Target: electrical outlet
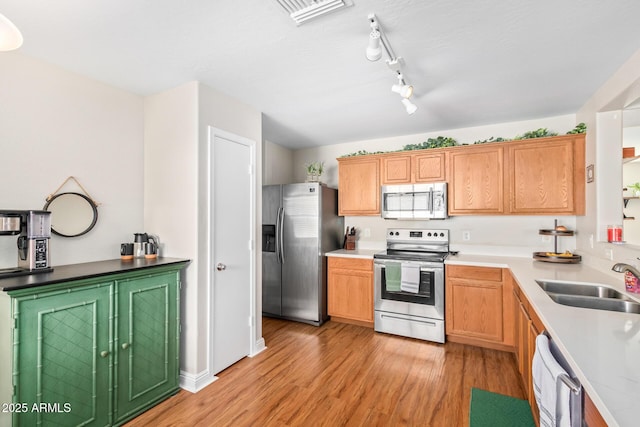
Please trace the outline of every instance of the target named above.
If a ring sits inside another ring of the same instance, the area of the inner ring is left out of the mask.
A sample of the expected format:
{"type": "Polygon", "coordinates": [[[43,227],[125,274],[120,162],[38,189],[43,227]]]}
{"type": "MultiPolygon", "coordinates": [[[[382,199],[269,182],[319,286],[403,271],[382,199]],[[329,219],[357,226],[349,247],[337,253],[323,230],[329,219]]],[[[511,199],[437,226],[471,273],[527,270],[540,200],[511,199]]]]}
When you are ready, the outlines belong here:
{"type": "Polygon", "coordinates": [[[462,237],[463,241],[470,241],[471,239],[471,235],[470,231],[463,231],[462,233],[462,237]]]}
{"type": "Polygon", "coordinates": [[[594,235],[592,234],[590,234],[589,241],[591,249],[595,248],[594,247],[594,235]]]}
{"type": "Polygon", "coordinates": [[[369,228],[364,228],[362,231],[362,237],[367,238],[367,237],[371,237],[371,229],[369,228]]]}
{"type": "Polygon", "coordinates": [[[612,261],[613,261],[613,250],[608,248],[604,250],[604,254],[606,258],[612,261]]]}

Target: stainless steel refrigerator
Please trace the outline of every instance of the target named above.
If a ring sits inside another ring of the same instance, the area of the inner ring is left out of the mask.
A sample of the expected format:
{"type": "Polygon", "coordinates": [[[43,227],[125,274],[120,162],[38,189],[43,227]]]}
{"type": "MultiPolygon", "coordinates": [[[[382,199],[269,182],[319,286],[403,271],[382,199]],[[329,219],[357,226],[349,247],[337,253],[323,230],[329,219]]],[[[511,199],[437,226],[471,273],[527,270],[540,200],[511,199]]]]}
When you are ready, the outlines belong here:
{"type": "Polygon", "coordinates": [[[263,187],[262,200],[263,209],[262,218],[262,287],[263,315],[284,318],[319,325],[327,319],[327,273],[325,253],[340,248],[344,237],[343,218],[337,215],[337,191],[317,183],[273,185],[263,187]]]}

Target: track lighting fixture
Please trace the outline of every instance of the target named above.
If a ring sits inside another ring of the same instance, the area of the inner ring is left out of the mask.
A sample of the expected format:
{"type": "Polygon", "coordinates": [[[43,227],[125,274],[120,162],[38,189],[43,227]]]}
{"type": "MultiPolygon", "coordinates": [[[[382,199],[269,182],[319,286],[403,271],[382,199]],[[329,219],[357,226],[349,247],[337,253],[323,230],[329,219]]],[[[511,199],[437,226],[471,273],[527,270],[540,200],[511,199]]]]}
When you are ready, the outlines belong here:
{"type": "Polygon", "coordinates": [[[404,98],[410,98],[413,93],[413,86],[406,84],[401,73],[398,72],[398,84],[392,85],[391,90],[396,93],[400,94],[404,98]]]}
{"type": "Polygon", "coordinates": [[[0,14],[0,51],[8,51],[18,49],[23,43],[23,39],[22,35],[16,26],[7,18],[4,15],[0,14]]]}
{"type": "Polygon", "coordinates": [[[401,101],[402,103],[405,107],[407,114],[411,115],[417,111],[417,106],[410,101],[409,99],[405,98],[404,97],[401,101]]]}
{"type": "Polygon", "coordinates": [[[401,102],[404,106],[408,114],[414,114],[417,110],[417,106],[409,100],[413,93],[413,86],[407,84],[404,79],[401,69],[401,59],[395,55],[382,29],[375,16],[372,12],[368,17],[370,23],[371,31],[369,35],[369,43],[366,52],[367,59],[371,61],[376,61],[380,59],[382,55],[382,48],[386,53],[388,58],[386,61],[387,65],[396,73],[398,80],[397,84],[392,85],[391,91],[398,94],[403,98],[401,102]]]}
{"type": "Polygon", "coordinates": [[[369,44],[366,50],[366,56],[369,61],[376,61],[380,59],[382,55],[381,36],[380,32],[376,29],[372,29],[372,31],[369,36],[369,44]]]}

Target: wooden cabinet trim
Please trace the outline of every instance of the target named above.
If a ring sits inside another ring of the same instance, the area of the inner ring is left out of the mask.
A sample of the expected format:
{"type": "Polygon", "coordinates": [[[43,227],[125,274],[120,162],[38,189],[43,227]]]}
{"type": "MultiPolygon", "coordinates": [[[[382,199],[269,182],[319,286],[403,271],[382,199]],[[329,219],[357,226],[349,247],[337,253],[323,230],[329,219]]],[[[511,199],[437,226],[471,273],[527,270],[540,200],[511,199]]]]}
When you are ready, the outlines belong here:
{"type": "Polygon", "coordinates": [[[476,281],[489,281],[502,282],[502,268],[455,265],[447,265],[446,268],[448,278],[470,279],[476,281]]]}
{"type": "Polygon", "coordinates": [[[338,269],[361,270],[372,272],[373,270],[373,259],[355,258],[341,257],[337,257],[329,256],[328,259],[328,267],[338,269]]]}

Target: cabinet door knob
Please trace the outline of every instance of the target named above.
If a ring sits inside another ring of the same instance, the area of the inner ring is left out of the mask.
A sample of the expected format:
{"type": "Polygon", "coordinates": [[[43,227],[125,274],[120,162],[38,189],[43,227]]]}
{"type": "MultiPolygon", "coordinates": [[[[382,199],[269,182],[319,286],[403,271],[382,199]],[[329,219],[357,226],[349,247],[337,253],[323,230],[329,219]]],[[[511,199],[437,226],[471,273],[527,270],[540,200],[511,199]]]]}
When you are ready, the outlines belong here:
{"type": "Polygon", "coordinates": [[[221,263],[218,263],[216,268],[217,268],[218,271],[222,271],[226,269],[226,265],[221,263]]]}
{"type": "Polygon", "coordinates": [[[122,347],[123,350],[125,350],[129,348],[130,347],[130,343],[123,343],[121,347],[122,347]]]}
{"type": "Polygon", "coordinates": [[[108,356],[109,355],[109,351],[102,351],[100,354],[100,356],[104,358],[108,356]]]}

